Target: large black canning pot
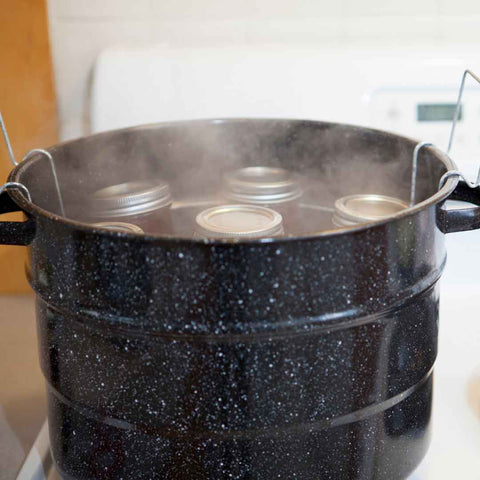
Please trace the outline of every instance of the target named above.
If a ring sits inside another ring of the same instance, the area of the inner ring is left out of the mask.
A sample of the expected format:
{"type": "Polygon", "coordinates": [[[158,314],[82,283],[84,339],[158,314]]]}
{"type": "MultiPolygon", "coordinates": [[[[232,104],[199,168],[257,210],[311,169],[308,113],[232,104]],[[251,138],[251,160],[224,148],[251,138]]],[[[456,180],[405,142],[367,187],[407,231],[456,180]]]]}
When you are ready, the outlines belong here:
{"type": "MultiPolygon", "coordinates": [[[[220,241],[115,233],[61,218],[48,158],[37,154],[14,169],[9,180],[26,185],[33,199],[30,203],[19,189],[1,195],[1,212],[24,210],[27,220],[23,223],[0,223],[0,243],[29,245],[28,277],[37,295],[37,312],[41,366],[47,382],[52,455],[65,479],[180,479],[184,480],[283,479],[405,479],[422,459],[429,443],[433,367],[437,352],[438,312],[438,281],[445,262],[444,233],[480,227],[480,208],[450,211],[441,207],[446,198],[456,198],[480,205],[480,194],[452,178],[438,191],[439,178],[454,166],[445,154],[426,148],[420,159],[417,192],[418,204],[388,219],[355,227],[266,240],[220,241]]],[[[95,189],[134,177],[148,178],[160,171],[175,191],[199,196],[221,177],[223,166],[267,164],[316,174],[327,203],[343,195],[367,190],[409,199],[413,141],[387,133],[350,126],[295,120],[219,120],[163,124],[110,132],[61,144],[49,149],[55,162],[67,212],[76,212],[95,189]],[[206,180],[198,180],[200,172],[210,169],[206,180]]]]}

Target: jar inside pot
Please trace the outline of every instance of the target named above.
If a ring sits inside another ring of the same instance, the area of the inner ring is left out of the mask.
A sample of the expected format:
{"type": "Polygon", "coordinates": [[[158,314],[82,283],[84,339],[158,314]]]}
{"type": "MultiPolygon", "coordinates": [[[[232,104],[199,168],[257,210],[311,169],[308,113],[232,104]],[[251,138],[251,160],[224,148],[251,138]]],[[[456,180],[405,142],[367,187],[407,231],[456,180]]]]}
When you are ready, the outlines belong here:
{"type": "Polygon", "coordinates": [[[269,208],[252,205],[224,205],[213,207],[205,210],[198,214],[196,218],[196,225],[195,236],[205,238],[250,238],[273,237],[283,234],[283,222],[281,214],[269,208]]]}
{"type": "Polygon", "coordinates": [[[299,200],[302,196],[303,191],[300,185],[300,177],[293,172],[279,167],[252,166],[236,170],[228,173],[224,176],[223,191],[226,199],[244,204],[254,204],[269,207],[280,213],[283,218],[286,233],[292,233],[298,230],[301,219],[301,213],[299,209],[299,200]]]}
{"type": "Polygon", "coordinates": [[[128,223],[122,222],[99,222],[91,224],[91,226],[103,229],[127,233],[133,233],[140,234],[145,232],[142,229],[136,225],[128,223]]]}
{"type": "Polygon", "coordinates": [[[379,220],[390,217],[403,210],[408,208],[408,204],[400,199],[393,197],[383,195],[371,194],[359,194],[357,195],[350,195],[336,200],[335,205],[335,210],[332,219],[334,225],[340,227],[350,226],[367,222],[379,220]]]}
{"type": "Polygon", "coordinates": [[[170,231],[171,227],[170,208],[172,200],[169,184],[161,180],[146,180],[122,183],[104,188],[94,193],[92,200],[91,218],[96,222],[125,222],[135,225],[140,228],[146,233],[160,233],[170,231]]]}

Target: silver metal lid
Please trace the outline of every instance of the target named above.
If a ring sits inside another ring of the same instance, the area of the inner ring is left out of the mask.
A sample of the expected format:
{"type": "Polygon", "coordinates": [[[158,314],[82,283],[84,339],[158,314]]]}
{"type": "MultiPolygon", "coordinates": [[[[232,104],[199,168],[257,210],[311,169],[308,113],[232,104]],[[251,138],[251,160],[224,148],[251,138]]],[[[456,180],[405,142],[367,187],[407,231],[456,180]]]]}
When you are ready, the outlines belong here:
{"type": "Polygon", "coordinates": [[[282,215],[271,209],[254,205],[224,205],[207,209],[198,214],[196,218],[196,233],[202,237],[211,238],[253,238],[273,236],[283,234],[282,215]]]}
{"type": "Polygon", "coordinates": [[[227,173],[224,177],[224,188],[227,198],[238,201],[247,203],[264,204],[272,204],[281,203],[294,200],[298,198],[302,195],[302,190],[299,185],[299,181],[298,176],[291,172],[282,168],[259,166],[253,166],[240,169],[227,173]]]}
{"type": "Polygon", "coordinates": [[[407,208],[408,204],[400,199],[388,196],[373,194],[357,194],[343,197],[335,201],[335,212],[333,218],[333,222],[338,226],[348,226],[370,221],[378,220],[389,217],[407,208]]]}
{"type": "Polygon", "coordinates": [[[163,181],[145,180],[147,181],[133,181],[107,187],[95,192],[93,196],[94,202],[94,215],[97,217],[116,217],[127,216],[146,213],[169,206],[172,202],[172,198],[169,185],[163,181]]]}
{"type": "Polygon", "coordinates": [[[130,233],[145,233],[142,229],[136,225],[128,223],[120,222],[100,222],[98,223],[94,223],[90,226],[112,230],[130,233]]]}

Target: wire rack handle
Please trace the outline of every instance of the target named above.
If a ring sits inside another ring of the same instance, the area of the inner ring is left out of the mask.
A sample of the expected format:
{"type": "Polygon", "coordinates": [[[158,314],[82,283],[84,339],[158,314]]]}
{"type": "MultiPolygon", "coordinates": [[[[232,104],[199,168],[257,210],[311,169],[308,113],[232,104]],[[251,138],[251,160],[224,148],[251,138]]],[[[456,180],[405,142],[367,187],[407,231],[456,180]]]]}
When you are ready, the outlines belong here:
{"type": "Polygon", "coordinates": [[[0,127],[8,152],[11,163],[15,166],[19,165],[15,158],[11,144],[6,128],[4,120],[2,115],[0,111],[0,127]]]}
{"type": "MultiPolygon", "coordinates": [[[[467,76],[471,76],[476,82],[480,84],[480,78],[470,70],[467,69],[463,72],[456,103],[446,154],[449,156],[452,147],[456,129],[461,109],[461,103],[467,76]]],[[[416,145],[413,154],[410,199],[410,207],[415,204],[416,189],[418,169],[418,160],[420,151],[426,147],[435,147],[431,142],[423,142],[416,145]]],[[[480,186],[480,167],[476,179],[474,182],[467,180],[465,175],[459,170],[451,170],[445,173],[441,178],[439,184],[439,190],[443,187],[447,179],[450,178],[457,177],[463,179],[470,188],[476,188],[480,186]]]]}
{"type": "Polygon", "coordinates": [[[52,155],[47,151],[43,149],[36,148],[29,151],[25,156],[22,161],[22,162],[27,159],[36,154],[41,154],[47,157],[51,167],[55,188],[57,195],[60,208],[61,215],[66,218],[64,205],[59,183],[54,162],[52,155]]]}
{"type": "Polygon", "coordinates": [[[471,76],[476,82],[480,84],[480,78],[470,70],[466,69],[463,73],[457,99],[456,106],[451,128],[449,140],[446,153],[449,154],[453,143],[455,132],[456,126],[458,122],[459,117],[461,108],[461,102],[463,94],[467,76],[471,76]]]}
{"type": "MultiPolygon", "coordinates": [[[[52,172],[55,188],[57,194],[61,215],[66,218],[64,204],[57,175],[54,161],[52,156],[47,150],[37,148],[32,150],[31,150],[26,154],[22,160],[22,162],[35,154],[40,154],[46,156],[49,162],[52,172]]],[[[0,111],[0,127],[8,152],[11,163],[16,167],[20,163],[16,161],[3,117],[0,111]]],[[[7,182],[2,188],[10,186],[10,187],[14,186],[20,189],[26,194],[31,203],[31,197],[27,189],[23,184],[16,182],[7,182]]],[[[4,189],[0,191],[3,193],[4,189]]]]}
{"type": "Polygon", "coordinates": [[[21,183],[15,182],[7,182],[1,186],[0,189],[0,195],[4,193],[5,191],[13,189],[20,189],[31,203],[31,196],[26,186],[21,183]]]}

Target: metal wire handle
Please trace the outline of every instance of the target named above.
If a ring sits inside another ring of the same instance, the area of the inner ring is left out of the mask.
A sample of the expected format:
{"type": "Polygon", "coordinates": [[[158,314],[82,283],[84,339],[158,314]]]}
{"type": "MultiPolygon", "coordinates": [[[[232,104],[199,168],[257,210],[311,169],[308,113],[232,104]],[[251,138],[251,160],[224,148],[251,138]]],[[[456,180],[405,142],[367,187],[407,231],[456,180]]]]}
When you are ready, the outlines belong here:
{"type": "Polygon", "coordinates": [[[28,152],[25,156],[22,161],[27,160],[31,155],[38,154],[36,153],[45,155],[48,159],[50,163],[52,171],[55,187],[57,194],[60,207],[61,216],[66,217],[65,212],[64,205],[57,176],[55,167],[52,155],[47,151],[43,149],[38,149],[33,149],[28,152]]]}
{"type": "Polygon", "coordinates": [[[424,142],[417,144],[414,150],[413,157],[412,175],[411,180],[410,204],[410,208],[415,204],[416,182],[417,178],[418,162],[418,158],[420,150],[425,147],[433,146],[433,144],[429,142],[424,142]]]}
{"type": "Polygon", "coordinates": [[[447,155],[450,151],[453,143],[456,125],[458,121],[461,107],[461,100],[463,95],[464,87],[466,82],[466,78],[469,74],[477,83],[480,83],[480,78],[471,71],[467,69],[463,73],[458,95],[454,117],[452,123],[451,131],[448,145],[447,150],[447,155]]]}
{"type": "MultiPolygon", "coordinates": [[[[44,155],[48,158],[52,171],[55,187],[59,202],[61,215],[66,218],[63,200],[59,184],[53,157],[49,152],[43,149],[33,149],[26,154],[22,160],[22,162],[34,154],[40,154],[44,155]]],[[[14,166],[20,164],[16,161],[2,114],[0,113],[0,126],[8,152],[11,161],[14,166]]],[[[4,185],[13,185],[27,193],[27,196],[30,202],[32,200],[27,188],[23,184],[16,182],[9,182],[4,185]]]]}
{"type": "MultiPolygon", "coordinates": [[[[446,152],[447,156],[449,155],[453,142],[457,123],[459,118],[461,107],[461,103],[467,76],[469,75],[480,84],[480,78],[471,71],[467,69],[463,73],[458,94],[456,105],[446,152]]],[[[420,150],[425,147],[432,146],[434,145],[429,142],[423,142],[416,145],[413,155],[412,168],[411,190],[410,201],[410,207],[415,204],[416,183],[418,166],[418,158],[420,150]]],[[[441,178],[439,184],[439,190],[443,187],[448,178],[459,177],[471,188],[476,188],[480,186],[480,167],[475,182],[467,180],[464,174],[459,170],[451,170],[445,173],[441,178]]]]}
{"type": "Polygon", "coordinates": [[[14,155],[9,138],[3,118],[3,117],[0,111],[0,126],[8,152],[11,161],[14,166],[17,166],[18,164],[15,159],[14,155]]]}
{"type": "Polygon", "coordinates": [[[441,178],[439,184],[439,190],[443,187],[446,182],[448,178],[454,177],[458,177],[464,181],[467,185],[468,187],[473,189],[479,187],[480,185],[480,169],[479,171],[476,179],[474,182],[470,181],[465,177],[461,171],[457,170],[450,170],[445,173],[441,178]]]}
{"type": "Polygon", "coordinates": [[[26,196],[29,201],[31,202],[31,196],[27,188],[27,187],[20,183],[16,182],[8,182],[1,186],[0,189],[0,195],[4,193],[6,190],[13,189],[18,189],[22,191],[26,196]]]}

